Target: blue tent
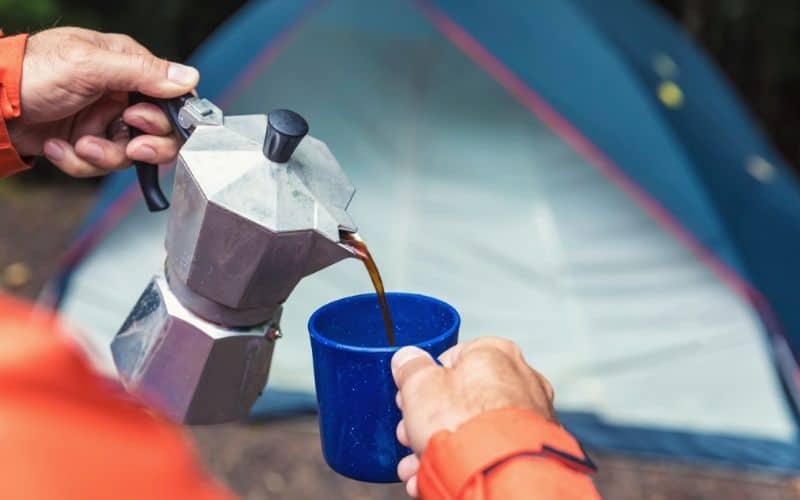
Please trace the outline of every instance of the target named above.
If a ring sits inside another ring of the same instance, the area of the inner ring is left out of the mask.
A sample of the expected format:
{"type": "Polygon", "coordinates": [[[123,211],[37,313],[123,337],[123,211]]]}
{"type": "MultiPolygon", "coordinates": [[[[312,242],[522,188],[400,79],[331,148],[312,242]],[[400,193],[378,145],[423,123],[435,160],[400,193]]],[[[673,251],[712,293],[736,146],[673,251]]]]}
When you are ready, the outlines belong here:
{"type": "MultiPolygon", "coordinates": [[[[313,0],[252,1],[212,36],[192,58],[203,74],[200,91],[231,113],[254,113],[285,106],[308,117],[312,134],[327,142],[358,188],[352,211],[381,265],[389,288],[405,288],[444,297],[464,314],[464,337],[490,333],[512,337],[554,382],[562,420],[591,448],[790,471],[800,471],[799,394],[800,310],[793,302],[800,263],[800,192],[792,175],[717,70],[668,19],[643,0],[500,0],[489,2],[454,0],[319,1],[313,0]]],[[[130,171],[109,178],[64,264],[55,295],[66,315],[83,327],[101,365],[107,358],[107,343],[163,257],[164,216],[147,214],[130,171]]],[[[343,263],[304,281],[289,301],[271,378],[271,389],[254,409],[254,417],[279,409],[300,410],[314,407],[304,320],[321,302],[368,288],[368,281],[355,263],[343,263]]]]}

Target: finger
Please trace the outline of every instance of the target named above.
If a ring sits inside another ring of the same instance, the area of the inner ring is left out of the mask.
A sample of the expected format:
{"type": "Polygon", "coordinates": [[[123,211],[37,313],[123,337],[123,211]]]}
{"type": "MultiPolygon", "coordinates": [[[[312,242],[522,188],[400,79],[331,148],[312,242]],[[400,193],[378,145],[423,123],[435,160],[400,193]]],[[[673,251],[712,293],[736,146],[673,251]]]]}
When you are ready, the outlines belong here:
{"type": "Polygon", "coordinates": [[[402,395],[400,391],[399,390],[396,394],[396,398],[395,399],[396,405],[401,411],[402,413],[403,407],[403,402],[402,395]]]}
{"type": "Polygon", "coordinates": [[[548,399],[551,405],[554,403],[555,397],[554,389],[550,381],[547,378],[543,377],[541,379],[544,385],[545,392],[548,399]]]}
{"type": "Polygon", "coordinates": [[[466,343],[459,343],[445,351],[442,355],[439,356],[439,359],[443,366],[450,368],[454,366],[457,362],[459,355],[463,349],[466,343]]]}
{"type": "Polygon", "coordinates": [[[84,136],[79,139],[74,146],[74,150],[77,156],[93,165],[93,166],[108,170],[116,170],[128,166],[130,162],[126,155],[124,141],[115,142],[94,136],[84,136]]]}
{"type": "Polygon", "coordinates": [[[129,107],[123,112],[123,120],[129,125],[138,129],[145,134],[156,135],[167,135],[172,133],[172,126],[167,116],[161,108],[154,104],[142,102],[129,107]]]}
{"type": "Polygon", "coordinates": [[[90,177],[104,175],[109,171],[93,165],[87,161],[77,156],[72,146],[65,141],[58,139],[48,139],[44,145],[44,153],[48,160],[70,176],[77,177],[90,177]]]}
{"type": "Polygon", "coordinates": [[[396,428],[396,436],[398,441],[404,446],[409,447],[409,442],[406,429],[403,420],[401,419],[396,428]]]}
{"type": "Polygon", "coordinates": [[[411,346],[400,348],[393,356],[391,362],[391,367],[393,376],[398,389],[401,389],[411,376],[420,373],[429,368],[438,368],[438,366],[428,353],[417,347],[411,346]]]}
{"type": "Polygon", "coordinates": [[[413,498],[418,498],[418,494],[417,475],[412,476],[406,483],[406,490],[408,495],[413,498]]]}
{"type": "Polygon", "coordinates": [[[398,477],[401,481],[406,482],[410,480],[418,472],[420,463],[418,457],[412,453],[400,460],[397,467],[397,471],[398,477]]]}
{"type": "Polygon", "coordinates": [[[196,86],[199,80],[199,72],[195,68],[156,57],[150,54],[117,52],[99,49],[89,56],[86,70],[88,75],[96,81],[94,83],[108,90],[119,91],[137,91],[152,97],[165,98],[177,97],[190,91],[196,86]]]}
{"type": "Polygon", "coordinates": [[[155,164],[169,163],[177,157],[179,146],[178,141],[174,136],[164,137],[158,136],[147,135],[134,138],[127,144],[126,153],[129,158],[138,161],[155,164]]]}
{"type": "Polygon", "coordinates": [[[548,401],[552,404],[555,398],[554,389],[550,381],[540,372],[536,370],[531,367],[526,365],[528,369],[532,372],[541,385],[544,392],[546,396],[548,401]]]}
{"type": "Polygon", "coordinates": [[[127,95],[120,96],[118,93],[110,93],[81,111],[76,117],[69,139],[73,143],[82,137],[91,135],[100,136],[106,135],[109,124],[121,115],[127,104],[127,95]]]}

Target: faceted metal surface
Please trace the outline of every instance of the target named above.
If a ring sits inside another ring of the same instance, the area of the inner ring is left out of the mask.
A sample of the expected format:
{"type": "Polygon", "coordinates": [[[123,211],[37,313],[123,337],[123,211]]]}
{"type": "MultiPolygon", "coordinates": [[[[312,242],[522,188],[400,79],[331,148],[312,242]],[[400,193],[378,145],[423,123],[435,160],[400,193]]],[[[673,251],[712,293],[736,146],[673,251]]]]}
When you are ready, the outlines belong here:
{"type": "Polygon", "coordinates": [[[187,166],[204,195],[221,208],[247,218],[270,230],[278,232],[313,229],[335,242],[339,242],[339,228],[355,232],[356,227],[346,211],[355,190],[328,148],[324,143],[310,136],[304,138],[287,163],[273,163],[264,156],[262,149],[267,127],[267,115],[225,116],[223,127],[198,125],[179,153],[183,164],[187,166]]]}
{"type": "Polygon", "coordinates": [[[112,342],[112,355],[121,377],[129,389],[182,423],[215,423],[244,417],[266,382],[283,303],[301,278],[353,254],[350,249],[340,244],[340,230],[356,231],[346,209],[355,191],[324,143],[306,135],[286,163],[275,163],[264,156],[262,149],[268,121],[265,115],[222,117],[220,110],[209,103],[189,99],[179,118],[195,128],[182,148],[178,159],[166,240],[166,277],[154,278],[112,342]]]}
{"type": "MultiPolygon", "coordinates": [[[[356,228],[346,210],[355,190],[325,144],[309,136],[305,137],[287,163],[274,163],[264,156],[262,149],[267,123],[266,115],[226,116],[223,127],[199,125],[181,150],[178,161],[166,241],[170,279],[178,279],[192,292],[228,308],[245,310],[261,312],[260,320],[268,319],[275,308],[283,302],[303,277],[353,254],[350,249],[339,244],[339,229],[355,232],[356,228]]],[[[223,313],[194,309],[202,317],[213,317],[223,313]]]]}
{"type": "Polygon", "coordinates": [[[280,318],[280,309],[271,321],[248,329],[230,329],[202,320],[181,305],[163,277],[155,277],[140,298],[111,344],[112,354],[121,379],[128,389],[178,422],[189,424],[207,424],[224,422],[244,418],[266,383],[280,318]]]}

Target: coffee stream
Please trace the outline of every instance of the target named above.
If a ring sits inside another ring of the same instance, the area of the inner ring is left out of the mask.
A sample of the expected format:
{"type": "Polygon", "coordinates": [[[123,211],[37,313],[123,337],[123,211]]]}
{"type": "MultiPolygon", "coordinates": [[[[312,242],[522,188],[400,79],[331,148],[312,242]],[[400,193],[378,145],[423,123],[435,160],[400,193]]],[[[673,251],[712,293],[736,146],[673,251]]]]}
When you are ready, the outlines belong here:
{"type": "Polygon", "coordinates": [[[366,244],[356,233],[342,232],[340,235],[342,244],[346,245],[352,248],[357,256],[364,264],[366,268],[376,292],[382,312],[386,333],[387,341],[390,346],[395,346],[395,340],[393,324],[385,293],[384,285],[377,267],[373,258],[370,253],[366,244]]]}

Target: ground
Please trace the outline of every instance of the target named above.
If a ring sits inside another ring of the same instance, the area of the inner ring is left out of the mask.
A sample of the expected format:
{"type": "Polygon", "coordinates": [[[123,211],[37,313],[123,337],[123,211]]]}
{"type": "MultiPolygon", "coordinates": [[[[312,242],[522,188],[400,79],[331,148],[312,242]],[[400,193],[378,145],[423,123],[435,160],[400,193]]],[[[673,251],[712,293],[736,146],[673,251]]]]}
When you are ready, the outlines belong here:
{"type": "MultiPolygon", "coordinates": [[[[348,480],[329,470],[322,459],[315,416],[277,420],[256,425],[236,424],[194,428],[192,434],[209,468],[219,477],[223,477],[234,490],[247,499],[314,499],[383,500],[407,498],[401,486],[371,485],[348,480]]],[[[595,481],[605,499],[691,500],[706,499],[743,500],[747,499],[782,500],[800,497],[800,481],[740,471],[726,470],[594,453],[590,453],[601,469],[595,481]]]]}
{"type": "MultiPolygon", "coordinates": [[[[210,470],[245,499],[314,498],[358,500],[384,500],[405,498],[402,485],[373,485],[355,482],[339,476],[328,469],[321,456],[316,418],[309,415],[295,418],[274,420],[257,424],[238,423],[194,428],[190,430],[202,458],[210,470]]],[[[85,181],[65,181],[57,177],[47,182],[33,182],[29,174],[0,182],[0,290],[34,299],[44,283],[57,269],[59,259],[91,203],[97,184],[85,181]]],[[[603,496],[609,499],[726,499],[800,499],[800,478],[789,478],[757,473],[596,453],[590,452],[601,469],[595,480],[603,496]]]]}

